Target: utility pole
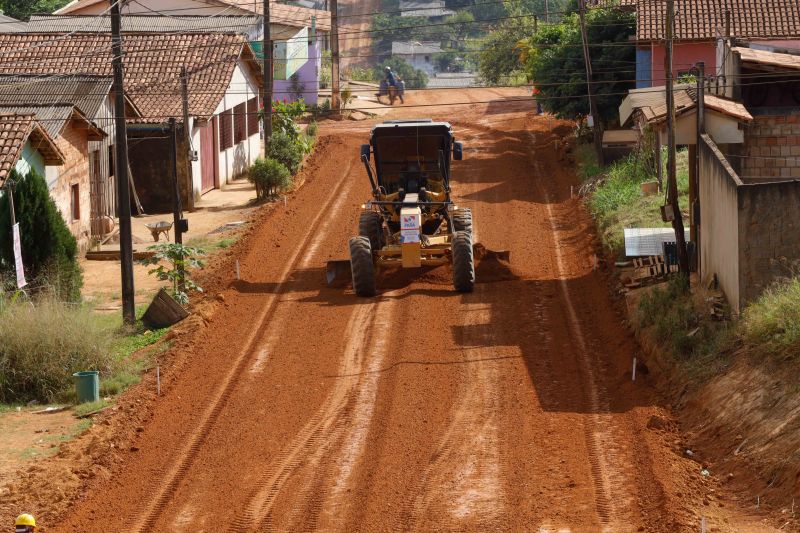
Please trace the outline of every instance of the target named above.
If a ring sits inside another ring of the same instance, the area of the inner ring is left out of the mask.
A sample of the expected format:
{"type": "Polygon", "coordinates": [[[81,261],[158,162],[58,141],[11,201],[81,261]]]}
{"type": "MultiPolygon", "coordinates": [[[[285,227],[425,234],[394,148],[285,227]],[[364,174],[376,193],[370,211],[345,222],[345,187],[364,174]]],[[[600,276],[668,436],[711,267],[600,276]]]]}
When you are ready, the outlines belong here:
{"type": "Polygon", "coordinates": [[[705,132],[705,105],[704,101],[705,85],[705,67],[704,62],[698,62],[695,69],[697,78],[696,87],[697,94],[696,99],[696,145],[690,145],[690,170],[689,195],[690,217],[690,238],[691,242],[695,243],[696,256],[699,262],[699,248],[700,244],[699,231],[697,220],[697,211],[699,207],[699,197],[700,159],[699,157],[702,140],[702,136],[705,132]]]}
{"type": "Polygon", "coordinates": [[[545,0],[545,20],[548,25],[550,21],[549,16],[549,0],[545,0]]]}
{"type": "Polygon", "coordinates": [[[666,41],[665,69],[666,77],[666,97],[668,140],[668,196],[673,215],[672,223],[675,233],[680,273],[689,274],[689,264],[682,217],[679,204],[676,171],[675,108],[674,104],[673,63],[674,17],[674,0],[667,0],[666,41]]]}
{"type": "Polygon", "coordinates": [[[332,29],[331,30],[331,37],[332,77],[331,84],[332,94],[331,103],[333,109],[338,111],[341,107],[340,92],[340,60],[339,39],[338,16],[338,0],[330,0],[332,29]]]}
{"type": "Polygon", "coordinates": [[[263,124],[265,147],[267,147],[272,134],[272,113],[273,91],[273,52],[271,35],[270,16],[270,0],[263,0],[263,40],[262,44],[263,54],[263,87],[262,103],[264,111],[263,118],[263,124]]]}
{"type": "Polygon", "coordinates": [[[117,188],[117,196],[119,215],[120,249],[122,303],[123,321],[128,324],[135,324],[134,285],[131,222],[130,189],[124,89],[123,54],[121,34],[121,4],[124,0],[114,0],[111,7],[112,51],[113,80],[115,96],[116,154],[117,188]]]}
{"type": "Polygon", "coordinates": [[[580,11],[579,11],[583,48],[587,81],[587,87],[594,137],[594,142],[599,165],[604,165],[604,160],[602,148],[602,129],[594,92],[593,78],[590,54],[589,52],[588,37],[585,18],[586,5],[585,0],[580,0],[580,11]]]}
{"type": "Polygon", "coordinates": [[[191,138],[192,136],[189,124],[189,111],[188,88],[188,76],[185,65],[181,69],[181,85],[182,101],[183,123],[184,132],[186,140],[187,160],[187,190],[188,208],[191,212],[194,208],[193,177],[192,166],[193,159],[192,155],[189,151],[192,145],[191,138]]]}
{"type": "MultiPolygon", "coordinates": [[[[174,242],[177,244],[183,244],[182,233],[183,228],[182,213],[182,206],[179,181],[178,162],[178,140],[176,119],[174,117],[169,119],[170,134],[171,140],[171,152],[173,179],[173,222],[174,242]]],[[[178,273],[179,277],[178,284],[181,291],[185,291],[185,273],[182,265],[178,265],[178,273]]]]}

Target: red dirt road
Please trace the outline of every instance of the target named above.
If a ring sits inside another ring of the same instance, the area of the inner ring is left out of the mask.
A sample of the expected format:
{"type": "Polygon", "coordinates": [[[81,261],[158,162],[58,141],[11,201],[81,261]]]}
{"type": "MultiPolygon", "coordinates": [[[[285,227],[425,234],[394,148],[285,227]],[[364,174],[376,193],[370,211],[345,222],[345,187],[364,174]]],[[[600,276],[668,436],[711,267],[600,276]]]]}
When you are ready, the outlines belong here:
{"type": "MultiPolygon", "coordinates": [[[[511,266],[480,264],[476,292],[463,296],[452,291],[447,269],[383,278],[379,297],[359,300],[349,291],[324,286],[325,260],[346,257],[347,238],[355,231],[360,204],[369,196],[367,179],[358,161],[358,145],[367,140],[370,124],[345,122],[328,125],[307,182],[285,209],[276,209],[252,239],[242,262],[242,279],[223,290],[224,307],[190,345],[191,358],[158,401],[129,458],[112,479],[97,482],[88,496],[73,509],[56,531],[574,531],[699,531],[700,516],[706,516],[712,531],[754,531],[714,494],[715,483],[699,476],[700,465],[681,457],[680,437],[667,409],[661,407],[646,375],[631,383],[630,366],[639,349],[610,298],[605,272],[595,269],[593,229],[579,202],[569,197],[574,178],[555,147],[556,132],[569,126],[532,115],[530,103],[502,103],[450,107],[413,113],[450,118],[466,148],[464,161],[454,165],[456,201],[473,208],[478,239],[489,248],[512,250],[511,266]]],[[[473,101],[499,97],[485,94],[473,101]]]]}

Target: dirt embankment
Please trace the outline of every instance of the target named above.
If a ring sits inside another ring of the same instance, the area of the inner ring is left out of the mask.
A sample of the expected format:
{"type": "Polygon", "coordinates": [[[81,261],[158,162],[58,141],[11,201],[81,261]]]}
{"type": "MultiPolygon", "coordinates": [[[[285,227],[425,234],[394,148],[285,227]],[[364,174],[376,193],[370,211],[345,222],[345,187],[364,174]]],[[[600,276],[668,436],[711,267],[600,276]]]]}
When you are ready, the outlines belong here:
{"type": "Polygon", "coordinates": [[[793,361],[777,361],[769,355],[752,353],[742,346],[718,355],[724,362],[718,375],[700,383],[652,342],[647,333],[639,333],[650,357],[650,369],[657,369],[662,390],[671,398],[686,436],[686,445],[698,462],[706,466],[722,482],[722,488],[738,506],[771,514],[775,525],[783,530],[800,531],[800,398],[796,366],[793,361]]]}

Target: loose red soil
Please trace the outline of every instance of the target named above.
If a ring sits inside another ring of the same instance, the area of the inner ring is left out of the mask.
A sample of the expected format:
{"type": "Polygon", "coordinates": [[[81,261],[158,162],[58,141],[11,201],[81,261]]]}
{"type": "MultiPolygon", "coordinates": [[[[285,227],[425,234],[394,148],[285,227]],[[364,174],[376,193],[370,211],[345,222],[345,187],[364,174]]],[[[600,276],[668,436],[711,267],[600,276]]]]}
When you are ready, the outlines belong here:
{"type": "MultiPolygon", "coordinates": [[[[367,140],[370,123],[335,122],[322,126],[323,143],[306,171],[306,183],[288,203],[263,210],[261,222],[231,251],[227,261],[241,260],[243,280],[235,281],[229,264],[209,279],[212,293],[164,360],[163,394],[155,398],[152,376],[123,397],[118,412],[109,415],[92,430],[106,450],[81,468],[98,470],[75,505],[41,509],[53,531],[263,531],[329,530],[346,531],[697,531],[704,516],[711,531],[768,531],[758,518],[746,518],[719,494],[717,479],[700,476],[701,465],[683,455],[684,442],[671,413],[645,374],[631,382],[630,365],[640,349],[610,296],[608,272],[595,269],[596,244],[593,226],[582,205],[569,197],[575,178],[556,147],[554,128],[568,125],[534,114],[530,102],[505,102],[418,109],[412,114],[451,120],[466,148],[465,161],[453,164],[456,201],[473,209],[478,240],[491,250],[511,250],[510,264],[490,260],[478,266],[479,284],[471,295],[452,292],[447,268],[383,278],[379,297],[358,300],[349,289],[325,287],[325,261],[344,257],[362,202],[369,197],[368,183],[358,160],[358,146],[367,140]]],[[[504,96],[491,90],[449,92],[448,101],[484,101],[504,96]]],[[[409,102],[431,102],[431,92],[409,96],[409,102]]],[[[411,109],[399,109],[396,116],[409,116],[411,109]]]]}

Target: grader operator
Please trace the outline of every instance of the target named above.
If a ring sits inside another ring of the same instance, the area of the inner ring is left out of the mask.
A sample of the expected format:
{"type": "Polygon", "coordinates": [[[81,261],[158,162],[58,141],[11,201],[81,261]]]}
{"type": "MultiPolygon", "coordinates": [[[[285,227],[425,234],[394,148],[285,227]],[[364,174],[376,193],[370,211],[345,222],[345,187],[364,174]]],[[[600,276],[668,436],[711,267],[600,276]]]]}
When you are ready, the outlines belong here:
{"type": "Polygon", "coordinates": [[[328,283],[340,278],[349,271],[357,296],[373,296],[376,292],[376,269],[392,267],[413,268],[451,264],[454,289],[461,292],[472,292],[475,281],[472,220],[471,209],[457,207],[451,199],[450,177],[451,160],[462,160],[463,149],[461,143],[455,141],[451,125],[445,122],[434,122],[429,119],[388,121],[373,127],[370,144],[361,146],[361,156],[372,187],[372,199],[366,203],[359,219],[359,235],[349,240],[350,261],[333,261],[328,263],[328,283]]]}

